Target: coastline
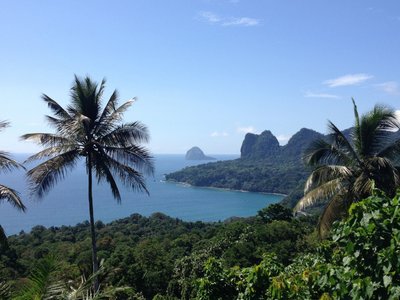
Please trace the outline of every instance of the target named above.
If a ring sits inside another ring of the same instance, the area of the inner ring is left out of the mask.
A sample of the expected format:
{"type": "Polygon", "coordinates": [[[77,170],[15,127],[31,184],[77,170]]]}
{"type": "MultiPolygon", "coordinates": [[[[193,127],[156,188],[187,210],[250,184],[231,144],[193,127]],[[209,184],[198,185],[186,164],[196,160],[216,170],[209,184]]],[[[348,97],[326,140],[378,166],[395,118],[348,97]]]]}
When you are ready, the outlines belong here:
{"type": "Polygon", "coordinates": [[[266,192],[258,192],[243,190],[239,190],[235,189],[218,187],[206,186],[198,186],[192,185],[186,182],[181,182],[177,181],[171,180],[162,179],[164,180],[159,180],[163,183],[170,183],[185,186],[187,187],[198,188],[212,189],[219,190],[235,192],[249,193],[253,193],[269,195],[275,195],[285,197],[289,195],[287,194],[280,193],[266,192]]]}

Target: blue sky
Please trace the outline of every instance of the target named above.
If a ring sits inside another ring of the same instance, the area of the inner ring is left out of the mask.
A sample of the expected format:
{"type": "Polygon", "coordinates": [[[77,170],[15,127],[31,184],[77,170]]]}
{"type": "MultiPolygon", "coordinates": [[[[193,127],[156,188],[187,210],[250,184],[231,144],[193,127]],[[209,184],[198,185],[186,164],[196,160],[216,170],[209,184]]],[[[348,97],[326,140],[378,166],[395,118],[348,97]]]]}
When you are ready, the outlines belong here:
{"type": "Polygon", "coordinates": [[[135,96],[139,99],[125,115],[125,121],[140,120],[148,126],[151,134],[150,150],[154,153],[184,153],[192,146],[199,146],[208,154],[239,153],[241,143],[246,132],[260,132],[268,128],[283,143],[303,126],[325,133],[328,118],[341,128],[351,127],[353,121],[351,97],[355,98],[361,112],[366,112],[379,102],[400,110],[400,2],[396,0],[379,1],[357,0],[324,1],[320,0],[291,1],[287,0],[197,0],[85,1],[77,0],[17,1],[0,1],[0,100],[2,105],[0,119],[10,121],[12,126],[0,134],[0,149],[16,152],[32,152],[40,149],[30,143],[19,141],[18,137],[24,133],[50,131],[43,119],[49,111],[39,96],[44,92],[64,105],[69,103],[69,91],[74,75],[89,75],[97,81],[107,77],[106,97],[118,88],[122,101],[135,96]]]}

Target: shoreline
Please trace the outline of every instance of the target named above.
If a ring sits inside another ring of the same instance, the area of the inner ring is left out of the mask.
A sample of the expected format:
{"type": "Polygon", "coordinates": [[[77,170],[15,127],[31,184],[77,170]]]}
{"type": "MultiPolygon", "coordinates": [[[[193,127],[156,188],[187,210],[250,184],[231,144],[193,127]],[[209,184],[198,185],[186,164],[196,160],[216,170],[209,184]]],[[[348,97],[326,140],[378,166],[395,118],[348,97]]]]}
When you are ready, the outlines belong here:
{"type": "Polygon", "coordinates": [[[199,188],[212,189],[219,190],[236,192],[249,193],[254,193],[268,195],[274,195],[286,197],[288,194],[279,193],[267,192],[257,192],[244,190],[240,190],[227,188],[218,187],[208,186],[197,186],[189,184],[190,183],[176,181],[172,180],[167,180],[163,179],[165,180],[160,180],[161,182],[166,183],[170,183],[174,184],[181,185],[194,188],[199,188]]]}

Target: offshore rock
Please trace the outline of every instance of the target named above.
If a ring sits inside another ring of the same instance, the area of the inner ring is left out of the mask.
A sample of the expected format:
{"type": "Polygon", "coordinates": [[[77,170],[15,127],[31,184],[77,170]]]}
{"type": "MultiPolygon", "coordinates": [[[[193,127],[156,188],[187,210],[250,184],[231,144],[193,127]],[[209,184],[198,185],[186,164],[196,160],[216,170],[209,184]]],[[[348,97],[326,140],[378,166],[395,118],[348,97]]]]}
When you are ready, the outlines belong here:
{"type": "Polygon", "coordinates": [[[204,153],[199,147],[193,147],[187,151],[186,156],[185,155],[186,160],[215,160],[215,158],[207,156],[204,153]]]}

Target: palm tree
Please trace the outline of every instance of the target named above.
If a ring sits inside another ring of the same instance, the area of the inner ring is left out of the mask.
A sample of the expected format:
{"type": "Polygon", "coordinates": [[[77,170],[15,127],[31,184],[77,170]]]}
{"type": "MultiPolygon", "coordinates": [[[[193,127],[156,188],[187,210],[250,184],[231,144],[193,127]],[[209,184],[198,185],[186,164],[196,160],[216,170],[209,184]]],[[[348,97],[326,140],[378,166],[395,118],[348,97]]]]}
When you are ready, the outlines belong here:
{"type": "MultiPolygon", "coordinates": [[[[14,190],[6,186],[0,184],[0,200],[4,200],[6,201],[19,210],[24,211],[27,209],[22,202],[18,193],[14,190]]],[[[0,151],[0,169],[3,171],[10,171],[14,169],[22,167],[19,163],[9,157],[8,153],[0,151]]],[[[0,121],[0,131],[4,129],[9,126],[9,123],[4,121],[0,121]]]]}
{"type": "MultiPolygon", "coordinates": [[[[94,222],[92,184],[94,172],[98,182],[104,181],[109,184],[114,198],[120,203],[121,197],[117,183],[114,177],[118,177],[123,184],[135,190],[148,192],[143,174],[153,174],[153,162],[148,150],[139,144],[148,141],[149,137],[147,128],[139,122],[121,124],[123,114],[133,103],[135,99],[129,100],[118,107],[118,94],[116,89],[112,94],[102,110],[102,98],[105,86],[105,79],[99,85],[88,77],[81,79],[75,75],[74,82],[71,89],[71,104],[64,109],[61,105],[47,95],[41,96],[54,115],[46,117],[50,125],[55,128],[56,133],[35,133],[23,135],[21,139],[34,141],[46,148],[31,157],[26,161],[42,160],[40,164],[28,171],[28,176],[32,193],[40,198],[72,169],[80,158],[85,158],[85,162],[88,180],[88,195],[92,250],[92,259],[93,275],[98,271],[98,265],[94,222]]],[[[95,279],[94,289],[98,291],[98,281],[95,279]]]]}
{"type": "Polygon", "coordinates": [[[58,257],[52,255],[48,255],[38,261],[35,266],[31,269],[30,274],[19,286],[19,290],[12,295],[11,291],[11,287],[8,283],[0,282],[0,299],[27,300],[45,299],[74,300],[117,299],[114,294],[123,293],[132,293],[136,294],[135,299],[143,299],[140,293],[136,293],[131,287],[116,287],[110,286],[94,291],[92,289],[93,283],[99,275],[106,275],[104,267],[101,265],[98,271],[87,278],[82,275],[78,280],[68,280],[68,282],[59,279],[60,269],[61,265],[58,257]]]}
{"type": "Polygon", "coordinates": [[[346,215],[348,209],[352,202],[360,200],[371,195],[375,188],[381,190],[390,197],[394,196],[400,184],[399,167],[400,142],[397,132],[400,125],[393,110],[383,106],[376,106],[368,113],[359,117],[357,107],[353,99],[355,124],[351,131],[349,138],[331,122],[329,122],[329,133],[326,139],[320,139],[313,142],[305,152],[304,159],[306,164],[315,168],[308,178],[305,187],[305,196],[299,201],[294,210],[299,211],[318,203],[328,201],[320,218],[318,229],[321,237],[325,235],[334,221],[346,215]]]}

